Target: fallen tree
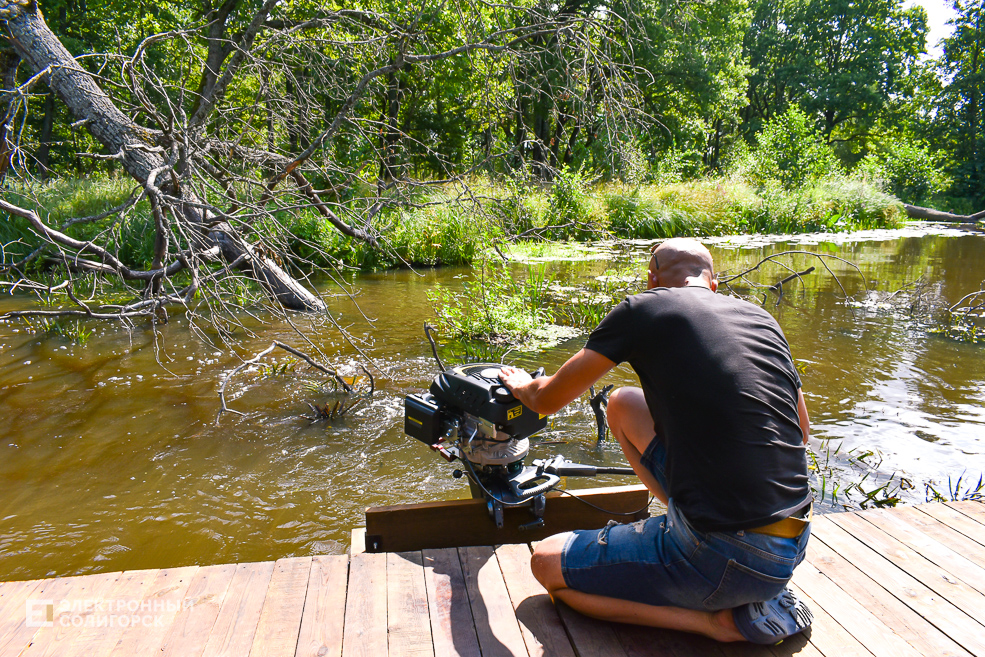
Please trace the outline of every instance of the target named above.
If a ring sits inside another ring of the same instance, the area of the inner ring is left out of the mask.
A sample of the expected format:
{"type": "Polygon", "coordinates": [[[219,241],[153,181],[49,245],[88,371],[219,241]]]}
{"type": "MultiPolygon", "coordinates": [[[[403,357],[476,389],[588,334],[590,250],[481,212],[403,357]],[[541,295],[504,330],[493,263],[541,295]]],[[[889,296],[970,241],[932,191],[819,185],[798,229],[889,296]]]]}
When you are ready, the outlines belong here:
{"type": "MultiPolygon", "coordinates": [[[[539,94],[564,106],[564,120],[611,138],[633,114],[632,64],[615,57],[610,27],[621,25],[621,17],[586,6],[462,4],[475,15],[460,18],[467,29],[452,32],[439,24],[441,14],[402,8],[387,14],[368,10],[319,8],[265,0],[230,0],[203,3],[197,24],[144,38],[131,53],[89,53],[84,67],[49,29],[35,0],[0,0],[0,13],[10,44],[29,69],[29,78],[4,90],[9,106],[0,138],[25,163],[33,156],[20,141],[17,116],[25,117],[34,86],[48,85],[74,116],[73,130],[84,128],[101,146],[100,152],[76,153],[111,168],[121,167],[138,185],[130,200],[105,212],[52,224],[38,203],[21,202],[8,193],[1,209],[23,220],[42,244],[29,253],[3,254],[2,268],[16,289],[71,291],[74,285],[46,284],[25,268],[33,263],[106,277],[140,294],[133,302],[101,311],[75,310],[91,317],[149,315],[168,304],[190,305],[197,298],[223,305],[221,282],[251,280],[280,308],[322,312],[326,303],[297,279],[312,263],[294,258],[290,243],[304,242],[283,219],[310,210],[332,230],[376,248],[387,248],[374,221],[385,210],[411,206],[429,185],[451,185],[469,199],[468,176],[488,165],[535,148],[517,127],[517,141],[484,144],[480,158],[466,167],[448,160],[429,142],[435,134],[411,135],[398,120],[408,92],[404,79],[412,73],[427,84],[441,76],[430,73],[443,62],[456,62],[461,71],[483,70],[486,83],[467,87],[490,120],[513,121],[519,96],[537,81],[539,94]],[[154,257],[141,266],[122,260],[107,236],[139,204],[149,206],[154,257]],[[397,155],[407,142],[436,158],[441,180],[412,180],[397,155]],[[90,224],[98,237],[81,239],[75,231],[80,224],[90,224]],[[506,77],[517,89],[505,94],[499,81],[506,77]],[[348,193],[355,186],[375,193],[348,193]]],[[[7,177],[25,180],[24,168],[7,177]]],[[[334,277],[331,263],[321,270],[334,277]]]]}
{"type": "MultiPolygon", "coordinates": [[[[227,262],[246,272],[286,308],[314,311],[325,310],[325,303],[293,279],[272,259],[259,254],[238,233],[230,223],[210,211],[190,185],[182,185],[172,162],[165,160],[165,148],[155,144],[155,132],[138,125],[126,116],[98,86],[93,75],[82,68],[50,30],[34,0],[16,0],[0,3],[0,18],[6,21],[9,38],[16,51],[65,103],[73,114],[108,151],[108,158],[119,162],[144,189],[153,209],[157,226],[154,261],[151,272],[141,272],[159,291],[161,278],[187,268],[197,268],[201,259],[210,255],[214,246],[227,262]],[[187,226],[190,239],[189,253],[164,268],[169,254],[168,221],[178,221],[187,226]]],[[[91,245],[83,249],[62,234],[42,226],[36,214],[32,223],[51,242],[79,253],[94,250],[91,245]]],[[[105,273],[106,268],[116,269],[125,278],[134,278],[133,272],[124,273],[118,264],[107,260],[104,253],[98,253],[101,264],[91,267],[88,260],[74,259],[77,266],[105,273]]],[[[243,36],[243,46],[248,48],[274,3],[268,0],[258,13],[252,31],[243,36]]]]}
{"type": "Polygon", "coordinates": [[[972,215],[960,215],[912,205],[904,204],[905,210],[909,218],[929,221],[944,222],[967,223],[974,223],[985,220],[985,211],[980,212],[972,215]]]}

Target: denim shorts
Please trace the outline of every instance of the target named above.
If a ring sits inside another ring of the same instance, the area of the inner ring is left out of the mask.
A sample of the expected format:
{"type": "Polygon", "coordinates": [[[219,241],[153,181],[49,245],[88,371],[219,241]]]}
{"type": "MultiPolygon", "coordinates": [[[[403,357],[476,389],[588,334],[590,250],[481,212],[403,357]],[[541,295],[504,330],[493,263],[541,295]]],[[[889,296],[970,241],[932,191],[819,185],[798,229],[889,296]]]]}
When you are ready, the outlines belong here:
{"type": "MultiPolygon", "coordinates": [[[[566,542],[561,556],[562,572],[568,586],[578,591],[654,605],[713,611],[769,599],[779,593],[791,578],[794,568],[803,560],[810,531],[809,526],[799,537],[790,539],[746,532],[700,532],[694,529],[671,498],[666,515],[627,524],[610,523],[600,530],[573,531],[566,542]]],[[[663,442],[655,438],[644,455],[643,463],[665,487],[663,442]]]]}

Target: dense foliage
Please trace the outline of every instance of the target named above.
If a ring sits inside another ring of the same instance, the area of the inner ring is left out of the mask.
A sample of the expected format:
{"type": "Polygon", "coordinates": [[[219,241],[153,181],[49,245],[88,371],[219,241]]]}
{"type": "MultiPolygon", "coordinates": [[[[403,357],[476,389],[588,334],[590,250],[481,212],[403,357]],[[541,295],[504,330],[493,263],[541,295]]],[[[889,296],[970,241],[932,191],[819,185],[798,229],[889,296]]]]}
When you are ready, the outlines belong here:
{"type": "MultiPolygon", "coordinates": [[[[189,135],[211,141],[238,162],[213,161],[196,194],[217,205],[229,194],[235,209],[253,203],[269,216],[248,221],[247,236],[283,229],[294,253],[376,266],[406,262],[468,262],[489,236],[532,236],[559,239],[824,229],[893,224],[900,219],[899,201],[961,211],[980,210],[985,203],[982,104],[985,99],[981,0],[955,0],[954,30],[938,60],[928,58],[926,12],[901,0],[716,0],[682,3],[671,0],[533,0],[492,4],[458,0],[433,6],[374,0],[360,4],[245,0],[139,3],[45,0],[40,3],[51,29],[135,122],[167,136],[189,120],[189,135]],[[370,227],[386,248],[372,249],[340,234],[298,194],[288,202],[263,192],[264,181],[296,156],[323,200],[348,225],[370,227]],[[237,56],[245,56],[203,127],[190,120],[237,56]],[[255,43],[241,39],[262,16],[255,43]]],[[[10,196],[60,219],[62,211],[41,204],[56,193],[39,191],[39,181],[55,178],[64,190],[98,171],[93,188],[114,188],[108,199],[119,202],[123,175],[114,161],[91,156],[101,148],[42,81],[7,96],[0,171],[10,196]]],[[[152,224],[145,202],[124,218],[91,225],[136,262],[152,260],[151,246],[135,247],[126,241],[152,224]]],[[[5,88],[27,84],[33,74],[10,47],[0,53],[5,88]]],[[[5,232],[31,244],[13,221],[5,232]]],[[[172,157],[179,176],[185,158],[179,148],[172,157]]]]}

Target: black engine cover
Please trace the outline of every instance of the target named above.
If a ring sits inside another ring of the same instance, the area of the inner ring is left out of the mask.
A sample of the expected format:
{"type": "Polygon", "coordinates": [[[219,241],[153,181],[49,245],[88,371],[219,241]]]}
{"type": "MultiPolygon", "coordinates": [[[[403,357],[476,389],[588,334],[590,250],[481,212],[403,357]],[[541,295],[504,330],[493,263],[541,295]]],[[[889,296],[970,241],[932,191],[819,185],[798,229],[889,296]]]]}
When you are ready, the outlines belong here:
{"type": "Polygon", "coordinates": [[[517,439],[526,438],[546,427],[548,417],[537,414],[518,401],[502,384],[498,376],[502,364],[477,363],[455,367],[438,375],[430,386],[431,396],[445,406],[447,412],[465,412],[491,422],[500,430],[517,439]]]}

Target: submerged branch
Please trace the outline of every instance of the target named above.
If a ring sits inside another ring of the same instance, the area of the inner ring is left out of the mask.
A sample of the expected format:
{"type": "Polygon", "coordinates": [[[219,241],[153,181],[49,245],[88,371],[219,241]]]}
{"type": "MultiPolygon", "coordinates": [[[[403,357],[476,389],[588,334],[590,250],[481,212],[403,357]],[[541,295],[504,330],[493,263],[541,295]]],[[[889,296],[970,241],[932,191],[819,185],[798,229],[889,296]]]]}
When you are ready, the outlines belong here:
{"type": "MultiPolygon", "coordinates": [[[[354,390],[336,370],[321,364],[306,354],[290,346],[275,340],[271,345],[250,359],[245,361],[231,371],[223,380],[218,391],[221,407],[215,421],[217,425],[224,411],[246,416],[243,412],[229,408],[225,396],[225,389],[230,379],[245,368],[258,362],[277,348],[282,349],[300,358],[316,369],[328,375],[337,384],[341,386],[346,395],[354,394],[354,390]]],[[[364,396],[372,395],[375,390],[375,381],[373,377],[365,367],[360,365],[361,369],[366,373],[370,381],[370,389],[364,396]]],[[[354,404],[337,415],[342,415],[356,404],[354,404]]]]}

